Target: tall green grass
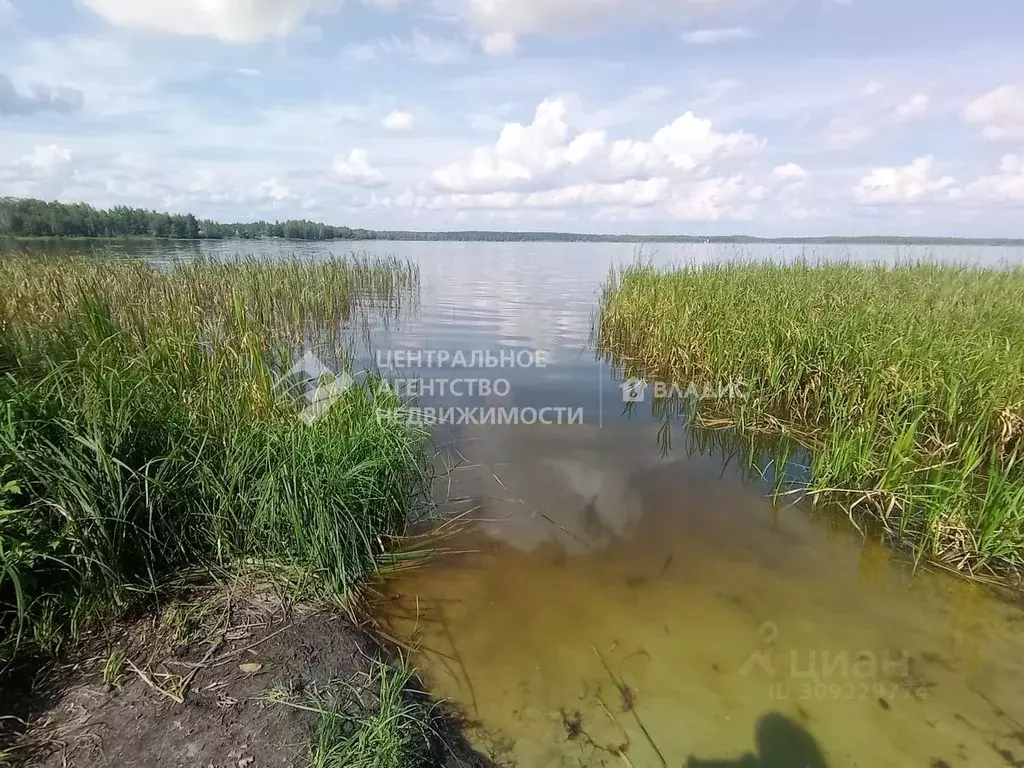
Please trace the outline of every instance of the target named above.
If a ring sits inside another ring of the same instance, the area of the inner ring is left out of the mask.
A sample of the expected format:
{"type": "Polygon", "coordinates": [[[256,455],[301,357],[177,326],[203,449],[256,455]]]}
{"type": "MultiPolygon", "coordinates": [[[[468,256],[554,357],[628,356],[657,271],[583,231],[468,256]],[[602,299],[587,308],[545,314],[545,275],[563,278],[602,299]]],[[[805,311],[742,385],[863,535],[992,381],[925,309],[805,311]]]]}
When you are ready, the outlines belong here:
{"type": "Polygon", "coordinates": [[[279,375],[308,348],[334,355],[340,338],[374,307],[391,314],[418,290],[418,272],[406,263],[382,259],[336,259],[320,263],[204,260],[158,267],[137,261],[19,259],[0,262],[0,630],[4,657],[25,644],[49,649],[94,621],[158,593],[165,584],[193,568],[273,567],[325,595],[340,598],[376,566],[422,497],[427,469],[423,434],[393,416],[402,403],[370,378],[347,390],[323,418],[308,426],[297,417],[305,402],[280,386],[279,375]]]}
{"type": "Polygon", "coordinates": [[[988,270],[930,264],[896,266],[731,263],[661,272],[640,263],[611,275],[605,286],[597,329],[600,349],[632,375],[686,384],[744,382],[746,399],[702,400],[695,409],[699,422],[787,436],[809,449],[813,456],[809,489],[817,497],[841,501],[852,513],[867,513],[920,555],[968,573],[1017,578],[1024,563],[1024,269],[988,270]]]}

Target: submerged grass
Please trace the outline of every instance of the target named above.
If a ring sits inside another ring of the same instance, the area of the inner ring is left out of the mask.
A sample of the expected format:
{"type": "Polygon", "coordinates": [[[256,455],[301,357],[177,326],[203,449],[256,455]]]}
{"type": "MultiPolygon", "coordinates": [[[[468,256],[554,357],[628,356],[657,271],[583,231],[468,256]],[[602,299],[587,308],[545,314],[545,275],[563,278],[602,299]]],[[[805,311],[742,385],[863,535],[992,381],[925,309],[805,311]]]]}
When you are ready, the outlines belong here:
{"type": "Polygon", "coordinates": [[[339,599],[378,565],[424,495],[427,469],[423,434],[393,416],[402,403],[369,378],[347,389],[321,419],[309,426],[297,417],[305,402],[280,388],[277,376],[310,348],[333,363],[340,335],[371,307],[393,313],[418,287],[418,271],[407,263],[386,259],[333,259],[321,263],[211,260],[156,266],[138,261],[18,258],[0,262],[0,631],[0,658],[9,658],[19,649],[52,650],[82,629],[160,591],[182,573],[195,568],[273,567],[319,595],[339,599]]]}
{"type": "Polygon", "coordinates": [[[868,513],[899,541],[913,545],[918,555],[970,574],[1019,580],[1024,554],[1024,269],[988,270],[936,264],[902,265],[734,263],[661,272],[641,263],[612,274],[605,286],[597,330],[600,349],[629,375],[675,382],[690,392],[720,391],[739,381],[744,397],[700,399],[691,408],[700,423],[782,435],[806,447],[813,457],[808,488],[816,497],[841,501],[852,513],[868,513]]]}

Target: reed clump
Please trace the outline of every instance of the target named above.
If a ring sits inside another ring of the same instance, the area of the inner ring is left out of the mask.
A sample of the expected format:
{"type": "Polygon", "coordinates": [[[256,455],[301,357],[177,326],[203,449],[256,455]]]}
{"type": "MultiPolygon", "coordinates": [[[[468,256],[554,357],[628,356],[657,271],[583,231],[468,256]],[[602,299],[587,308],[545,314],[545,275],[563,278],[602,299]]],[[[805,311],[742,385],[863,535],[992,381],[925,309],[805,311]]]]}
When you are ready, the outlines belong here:
{"type": "Polygon", "coordinates": [[[698,387],[739,381],[743,396],[701,399],[692,410],[700,423],[782,435],[807,447],[813,457],[807,489],[816,497],[840,501],[854,516],[868,514],[896,539],[913,546],[917,555],[970,574],[1018,580],[1024,553],[1024,269],[993,270],[924,263],[906,265],[731,263],[660,271],[642,263],[613,273],[605,285],[597,330],[601,350],[631,375],[698,387]]]}
{"type": "Polygon", "coordinates": [[[423,497],[428,469],[423,434],[395,416],[402,404],[370,378],[352,386],[312,426],[297,417],[306,403],[281,385],[281,373],[309,349],[333,349],[363,311],[393,312],[418,290],[418,270],[406,263],[388,259],[348,258],[321,262],[219,261],[209,259],[159,266],[136,261],[14,258],[0,263],[0,607],[1,658],[26,645],[48,651],[82,628],[160,590],[187,570],[252,566],[272,569],[322,596],[341,598],[378,564],[423,497]]]}

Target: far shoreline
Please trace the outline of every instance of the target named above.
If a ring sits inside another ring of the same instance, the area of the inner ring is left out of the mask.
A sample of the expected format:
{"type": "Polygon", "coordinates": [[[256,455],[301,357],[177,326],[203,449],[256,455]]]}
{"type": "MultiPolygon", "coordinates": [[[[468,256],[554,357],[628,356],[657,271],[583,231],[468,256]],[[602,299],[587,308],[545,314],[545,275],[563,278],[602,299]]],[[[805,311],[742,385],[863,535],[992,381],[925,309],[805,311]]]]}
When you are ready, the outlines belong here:
{"type": "Polygon", "coordinates": [[[249,242],[332,243],[411,242],[564,243],[626,244],[743,245],[814,245],[887,246],[959,246],[1024,247],[1024,238],[975,238],[876,236],[836,236],[767,238],[743,235],[712,236],[668,235],[596,235],[581,233],[557,233],[470,231],[432,232],[390,232],[381,231],[373,238],[304,238],[260,237],[256,238],[236,237],[176,238],[137,235],[110,237],[90,236],[18,236],[0,235],[0,243],[43,243],[47,242],[96,243],[140,242],[183,243],[249,242]]]}

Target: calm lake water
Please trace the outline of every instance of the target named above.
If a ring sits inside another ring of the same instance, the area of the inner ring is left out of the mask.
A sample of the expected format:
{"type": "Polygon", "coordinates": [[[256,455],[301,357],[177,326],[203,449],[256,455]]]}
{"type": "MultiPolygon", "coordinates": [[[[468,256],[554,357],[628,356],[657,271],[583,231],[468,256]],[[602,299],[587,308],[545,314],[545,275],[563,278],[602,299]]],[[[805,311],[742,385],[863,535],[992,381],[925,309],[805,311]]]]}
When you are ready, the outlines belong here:
{"type": "MultiPolygon", "coordinates": [[[[612,266],[634,260],[630,244],[363,243],[359,244],[216,243],[216,251],[313,255],[358,251],[407,257],[419,263],[423,280],[420,304],[402,320],[377,329],[359,364],[386,365],[395,380],[423,379],[423,407],[454,408],[456,422],[437,428],[438,502],[474,522],[443,542],[450,552],[388,582],[384,613],[395,631],[421,648],[415,660],[435,695],[453,700],[472,723],[471,736],[503,764],[523,766],[727,766],[753,768],[1024,766],[1024,611],[944,572],[918,570],[854,530],[842,514],[813,508],[794,497],[772,503],[770,456],[761,457],[765,475],[749,469],[742,441],[727,433],[709,434],[654,415],[651,401],[625,405],[617,370],[596,358],[590,338],[602,281],[612,266]],[[540,352],[544,367],[452,368],[459,353],[536,362],[540,352]],[[544,408],[566,409],[574,423],[532,423],[544,408]],[[487,423],[492,407],[520,415],[520,424],[487,423]]],[[[659,246],[644,249],[656,264],[745,258],[895,260],[938,259],[995,266],[1024,261],[1021,249],[659,246]]],[[[157,259],[190,252],[195,245],[132,246],[157,259]]],[[[799,477],[799,461],[784,470],[799,477]]]]}

